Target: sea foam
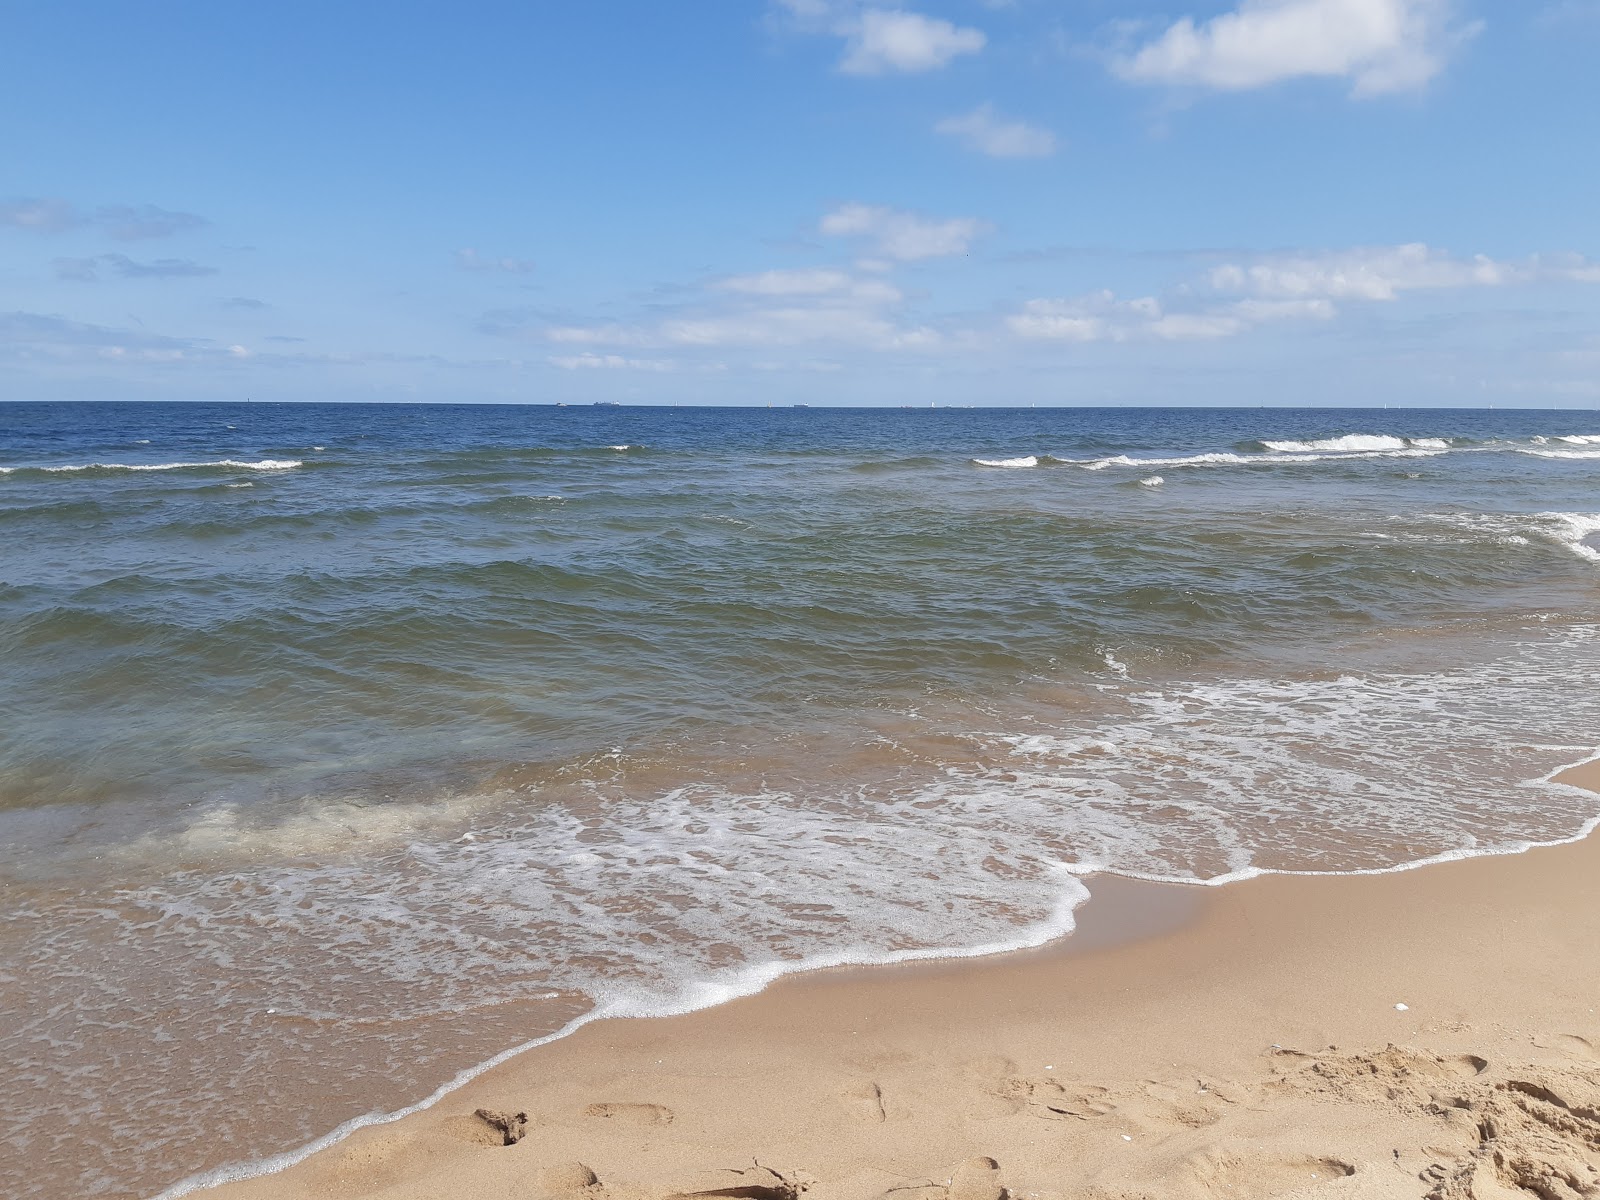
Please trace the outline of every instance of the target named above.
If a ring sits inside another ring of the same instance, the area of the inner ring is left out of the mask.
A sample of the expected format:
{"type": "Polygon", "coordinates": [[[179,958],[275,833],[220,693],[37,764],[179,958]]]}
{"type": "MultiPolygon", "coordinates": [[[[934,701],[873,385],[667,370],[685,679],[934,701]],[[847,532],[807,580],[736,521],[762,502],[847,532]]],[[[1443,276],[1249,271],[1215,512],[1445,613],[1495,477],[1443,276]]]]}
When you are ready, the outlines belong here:
{"type": "Polygon", "coordinates": [[[1259,443],[1268,451],[1290,453],[1368,451],[1385,450],[1402,450],[1408,447],[1408,439],[1389,435],[1371,435],[1354,434],[1331,438],[1305,441],[1291,440],[1263,440],[1259,443]]]}
{"type": "Polygon", "coordinates": [[[605,839],[577,811],[525,808],[522,820],[447,843],[415,842],[394,857],[364,852],[348,865],[326,851],[317,865],[227,875],[180,901],[160,890],[121,894],[165,937],[215,945],[230,971],[261,982],[282,1013],[313,1002],[321,1020],[340,1011],[326,991],[293,989],[292,954],[336,944],[348,984],[384,996],[400,1022],[516,998],[529,987],[586,989],[595,1007],[577,1021],[459,1073],[411,1106],[355,1117],[298,1150],[189,1177],[161,1194],[173,1198],[212,1184],[280,1169],[356,1130],[426,1108],[491,1065],[601,1017],[676,1014],[752,993],[783,974],[825,966],[982,954],[1039,943],[1068,932],[1097,872],[1213,886],[1265,873],[1366,874],[1571,840],[1595,824],[1600,797],[1553,781],[1560,768],[1594,757],[1592,725],[1551,685],[1552,671],[1592,671],[1600,630],[1580,626],[1463,668],[1426,672],[1354,670],[1298,680],[1248,678],[1168,685],[1115,681],[1117,704],[1089,728],[966,731],[978,759],[907,787],[825,796],[684,786],[609,810],[605,839]],[[261,942],[248,961],[238,961],[240,937],[261,942]],[[380,886],[386,872],[404,869],[404,886],[380,886]],[[419,1008],[418,979],[435,983],[419,1008]]]}
{"type": "Polygon", "coordinates": [[[303,460],[281,459],[262,459],[252,461],[224,459],[220,460],[192,461],[145,464],[101,463],[25,466],[19,465],[0,467],[0,472],[8,473],[34,471],[56,474],[99,472],[154,472],[203,469],[225,469],[271,471],[287,470],[303,466],[303,460]]]}
{"type": "Polygon", "coordinates": [[[1039,458],[1032,455],[1002,459],[986,459],[976,458],[972,460],[978,466],[998,468],[1031,468],[1039,465],[1039,458]]]}

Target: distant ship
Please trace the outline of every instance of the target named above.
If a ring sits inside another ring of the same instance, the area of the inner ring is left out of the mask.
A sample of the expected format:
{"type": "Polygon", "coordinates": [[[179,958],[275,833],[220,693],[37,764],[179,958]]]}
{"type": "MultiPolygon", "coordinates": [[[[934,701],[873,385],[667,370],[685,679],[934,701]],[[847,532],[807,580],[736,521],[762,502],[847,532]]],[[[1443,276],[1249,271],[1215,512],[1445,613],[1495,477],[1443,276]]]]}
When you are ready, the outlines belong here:
{"type": "Polygon", "coordinates": [[[593,406],[600,407],[619,407],[621,403],[612,401],[595,401],[593,406]]]}

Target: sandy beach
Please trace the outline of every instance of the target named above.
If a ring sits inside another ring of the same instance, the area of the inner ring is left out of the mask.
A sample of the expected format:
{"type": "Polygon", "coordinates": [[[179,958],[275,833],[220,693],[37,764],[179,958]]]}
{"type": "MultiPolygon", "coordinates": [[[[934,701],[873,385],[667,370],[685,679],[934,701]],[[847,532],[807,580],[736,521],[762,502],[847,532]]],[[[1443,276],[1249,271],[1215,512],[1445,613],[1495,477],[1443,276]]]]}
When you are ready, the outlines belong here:
{"type": "MultiPolygon", "coordinates": [[[[1600,1188],[1600,841],[1367,877],[1265,877],[1211,890],[1117,881],[1082,910],[1079,936],[1043,950],[969,962],[819,973],[785,980],[752,998],[678,1018],[602,1021],[490,1071],[429,1110],[356,1135],[278,1175],[234,1183],[206,1193],[225,1200],[325,1197],[445,1198],[714,1196],[843,1200],[994,1200],[998,1197],[1257,1197],[1306,1194],[1437,1197],[1587,1197],[1600,1188]]],[[[1570,771],[1563,781],[1600,786],[1600,765],[1570,771]]]]}

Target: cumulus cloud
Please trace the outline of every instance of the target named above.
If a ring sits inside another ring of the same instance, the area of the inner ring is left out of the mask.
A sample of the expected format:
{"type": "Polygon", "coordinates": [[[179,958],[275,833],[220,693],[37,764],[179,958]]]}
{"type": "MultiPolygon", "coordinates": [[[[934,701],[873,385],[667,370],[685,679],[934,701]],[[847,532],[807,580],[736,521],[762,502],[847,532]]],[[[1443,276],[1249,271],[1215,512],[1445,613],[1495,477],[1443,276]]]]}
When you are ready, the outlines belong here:
{"type": "MultiPolygon", "coordinates": [[[[721,347],[782,347],[829,343],[876,350],[923,349],[940,344],[941,334],[929,327],[905,323],[897,312],[905,300],[901,291],[885,280],[834,268],[777,269],[710,280],[698,294],[687,297],[672,313],[633,322],[512,326],[501,324],[496,331],[517,336],[534,336],[557,344],[617,348],[667,348],[698,350],[721,347]]],[[[608,356],[590,352],[573,366],[608,366],[608,356]]]]}
{"type": "Polygon", "coordinates": [[[536,269],[534,261],[509,257],[482,256],[476,249],[466,248],[455,251],[455,260],[458,267],[464,270],[486,272],[529,273],[536,269]]]}
{"type": "Polygon", "coordinates": [[[944,67],[956,57],[981,51],[988,40],[982,31],[884,3],[863,3],[859,0],[775,0],[777,8],[788,15],[794,26],[806,32],[834,35],[845,39],[845,48],[837,68],[843,73],[861,75],[924,72],[944,67]]]}
{"type": "Polygon", "coordinates": [[[1197,86],[1225,90],[1246,90],[1296,78],[1314,77],[1348,79],[1354,96],[1370,96],[1422,87],[1440,71],[1453,47],[1480,30],[1479,23],[1459,24],[1453,20],[1453,0],[1241,0],[1237,8],[1203,22],[1184,16],[1137,50],[1114,59],[1113,70],[1123,79],[1135,83],[1197,86]]]}
{"type": "Polygon", "coordinates": [[[847,41],[838,69],[847,74],[875,75],[897,72],[923,72],[943,67],[956,57],[981,51],[988,40],[982,32],[973,28],[958,27],[949,21],[903,10],[867,9],[845,26],[847,41]]]}
{"type": "Polygon", "coordinates": [[[1341,251],[1270,256],[1250,262],[1224,264],[1212,269],[1208,282],[1218,291],[1266,298],[1389,301],[1408,291],[1497,286],[1546,280],[1600,283],[1600,265],[1580,257],[1498,260],[1482,255],[1462,259],[1419,242],[1394,246],[1364,247],[1341,251]]]}
{"type": "Polygon", "coordinates": [[[114,205],[85,211],[59,197],[41,198],[16,198],[0,204],[0,225],[43,233],[61,233],[81,229],[96,229],[118,240],[139,240],[165,237],[206,226],[209,222],[194,214],[164,209],[153,205],[114,205]]]}
{"type": "Polygon", "coordinates": [[[97,282],[103,277],[101,272],[105,271],[117,277],[131,279],[176,278],[206,276],[218,273],[217,269],[184,259],[168,258],[140,262],[121,254],[106,254],[87,258],[56,258],[52,263],[57,279],[80,282],[97,282]]]}
{"type": "Polygon", "coordinates": [[[1477,288],[1541,282],[1600,283],[1600,264],[1579,256],[1535,257],[1510,262],[1479,255],[1464,259],[1419,243],[1387,247],[1361,247],[1343,251],[1273,255],[1215,266],[1203,280],[1175,289],[1166,302],[1151,296],[1124,301],[1108,290],[1065,299],[1040,298],[1029,301],[1006,318],[1006,325],[1016,337],[1032,340],[1087,343],[1137,340],[1201,340],[1234,336],[1273,322],[1329,321],[1338,315],[1340,302],[1389,302],[1411,291],[1477,288]]]}
{"type": "Polygon", "coordinates": [[[1144,339],[1167,341],[1209,340],[1234,336],[1270,321],[1301,319],[1332,319],[1336,308],[1328,301],[1271,301],[1249,300],[1172,311],[1159,299],[1149,296],[1123,300],[1107,289],[1070,299],[1032,299],[1005,321],[1012,334],[1025,339],[1064,342],[1120,342],[1144,339]]]}
{"type": "Polygon", "coordinates": [[[869,239],[875,254],[887,259],[904,262],[966,254],[972,241],[989,229],[985,223],[973,218],[928,218],[912,212],[850,202],[825,215],[819,226],[820,232],[828,236],[869,239]]]}
{"type": "Polygon", "coordinates": [[[1056,139],[1051,131],[1016,120],[1009,120],[998,114],[993,105],[985,102],[969,113],[944,119],[935,125],[935,131],[956,138],[973,151],[999,158],[1046,157],[1055,153],[1056,139]]]}

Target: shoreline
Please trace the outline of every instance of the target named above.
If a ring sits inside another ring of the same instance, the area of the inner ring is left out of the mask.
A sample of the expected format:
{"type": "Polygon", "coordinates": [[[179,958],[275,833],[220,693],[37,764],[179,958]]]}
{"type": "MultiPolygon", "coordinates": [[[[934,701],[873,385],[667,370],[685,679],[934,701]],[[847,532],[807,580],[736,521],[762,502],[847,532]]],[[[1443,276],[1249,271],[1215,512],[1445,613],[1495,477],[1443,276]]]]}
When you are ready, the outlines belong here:
{"type": "MultiPolygon", "coordinates": [[[[925,1035],[939,1027],[943,1040],[970,1040],[972,1022],[1015,1015],[1017,1001],[1002,1003],[1002,1012],[985,1012],[975,994],[1010,988],[1029,996],[1041,987],[1070,990],[1091,1008],[1106,1009],[1105,988],[1092,982],[1108,971],[1114,976],[1135,962],[1148,982],[1168,984],[1185,976],[1172,970],[1198,945],[1225,935],[1227,956],[1239,956],[1283,919],[1277,914],[1264,915],[1258,892],[1337,890],[1356,896],[1351,889],[1384,886],[1425,895],[1450,889],[1462,875],[1528,876],[1530,856],[1542,862],[1563,851],[1600,861],[1600,847],[1585,843],[1592,821],[1583,834],[1549,845],[1477,855],[1455,854],[1384,870],[1321,875],[1262,873],[1230,882],[1228,887],[1142,881],[1124,876],[1099,875],[1094,896],[1076,910],[1077,930],[1040,946],[976,958],[940,957],[917,962],[834,967],[782,974],[755,993],[685,1013],[645,1018],[592,1016],[550,1038],[505,1053],[397,1117],[364,1118],[344,1136],[328,1135],[314,1154],[308,1147],[276,1157],[271,1171],[214,1183],[193,1176],[160,1194],[164,1197],[203,1192],[244,1199],[308,1195],[465,1196],[514,1167],[538,1170],[525,1149],[536,1133],[546,1145],[545,1159],[558,1145],[590,1156],[584,1160],[601,1181],[584,1194],[651,1195],[664,1194],[660,1180],[693,1172],[690,1166],[658,1151],[669,1126],[683,1128],[676,1116],[684,1108],[705,1106],[683,1079],[705,1079],[707,1072],[661,1073],[656,1093],[686,1096],[673,1106],[650,1100],[603,1100],[573,1107],[577,1120],[534,1112],[538,1096],[551,1090],[531,1081],[545,1077],[555,1063],[572,1066],[561,1078],[589,1079],[603,1092],[605,1081],[625,1079],[634,1094],[650,1092],[650,1063],[634,1063],[641,1049],[687,1038],[688,1046],[676,1054],[721,1059],[717,1044],[732,1030],[742,1032],[778,1020],[767,1032],[792,1027],[797,1005],[808,1017],[819,1004],[833,1019],[858,1008],[861,995],[894,994],[886,1008],[898,1014],[901,1034],[925,1035]],[[471,1115],[478,1107],[529,1111],[535,1122],[528,1139],[500,1155],[477,1156],[487,1126],[471,1115]],[[410,1181],[403,1170],[385,1185],[370,1187],[350,1175],[370,1176],[381,1162],[418,1155],[428,1163],[449,1163],[445,1176],[436,1179],[426,1170],[410,1181]],[[632,1150],[595,1141],[594,1131],[624,1129],[639,1116],[633,1110],[668,1113],[659,1130],[648,1119],[641,1124],[645,1137],[632,1150]],[[959,1020],[951,1026],[950,994],[960,995],[959,1020]],[[918,995],[930,991],[945,998],[930,1005],[918,995]],[[479,1182],[469,1186],[455,1177],[462,1170],[479,1182]],[[911,1031],[903,1027],[918,1020],[932,1024],[911,1031]],[[596,1107],[614,1119],[594,1119],[596,1107]]],[[[1546,779],[1600,792],[1600,755],[1552,772],[1546,779]]],[[[712,1142],[723,1159],[740,1160],[738,1113],[720,1113],[727,1130],[712,1142]]],[[[1584,968],[1600,986],[1599,951],[1584,968]]],[[[1111,1053],[1100,1073],[1110,1079],[1116,1072],[1117,1054],[1111,1053]]],[[[1302,913],[1303,899],[1287,896],[1289,910],[1302,913]]],[[[757,1156],[764,1162],[784,1161],[769,1149],[757,1156]]],[[[561,1189],[553,1185],[524,1194],[559,1194],[561,1189]]],[[[1025,1085],[1056,1084],[1056,1076],[1025,1085]]],[[[718,1113],[701,1116],[715,1127],[718,1113]]],[[[233,1170],[261,1170],[262,1162],[233,1170]]],[[[817,1174],[817,1166],[790,1165],[817,1174]]],[[[1600,1029],[1591,1040],[1600,1050],[1600,1029]]],[[[1502,891],[1519,891],[1499,880],[1502,891]]],[[[1000,1158],[974,1150],[978,1157],[1000,1158]]]]}

